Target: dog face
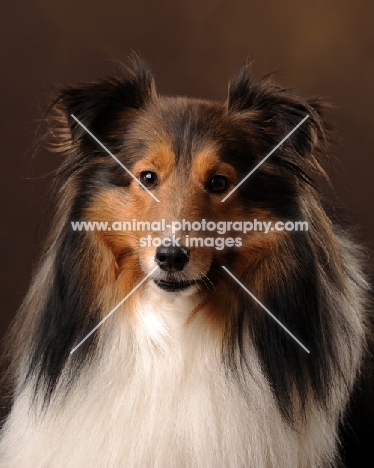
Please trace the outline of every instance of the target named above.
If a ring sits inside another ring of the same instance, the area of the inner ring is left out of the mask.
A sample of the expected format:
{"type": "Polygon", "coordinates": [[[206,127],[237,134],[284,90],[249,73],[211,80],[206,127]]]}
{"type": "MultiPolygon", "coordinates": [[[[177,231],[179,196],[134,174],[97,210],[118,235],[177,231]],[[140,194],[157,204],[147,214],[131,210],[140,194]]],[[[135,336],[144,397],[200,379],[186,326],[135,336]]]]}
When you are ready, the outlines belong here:
{"type": "Polygon", "coordinates": [[[183,98],[167,98],[157,96],[152,76],[147,68],[138,61],[131,72],[127,70],[124,76],[78,88],[68,88],[60,97],[60,119],[65,125],[65,141],[60,144],[70,152],[65,168],[66,181],[77,188],[70,219],[108,222],[110,226],[117,222],[141,222],[142,229],[100,231],[92,234],[107,248],[109,262],[114,265],[113,278],[120,276],[130,267],[136,280],[158,267],[152,278],[157,287],[170,293],[187,290],[191,293],[209,288],[220,280],[220,266],[227,264],[240,273],[277,245],[285,236],[285,232],[250,232],[237,234],[229,231],[219,235],[206,229],[195,230],[196,221],[234,223],[248,220],[273,221],[300,218],[299,197],[317,167],[312,152],[319,129],[319,115],[310,105],[269,81],[250,86],[247,70],[243,68],[230,82],[228,102],[219,103],[183,98]],[[259,165],[266,154],[309,112],[310,119],[296,136],[292,136],[273,157],[259,165]],[[117,162],[73,119],[73,114],[116,156],[117,162]],[[170,226],[183,220],[191,224],[175,233],[170,226]],[[259,164],[253,176],[231,194],[232,190],[259,164]],[[152,241],[156,237],[161,244],[152,241]]]}

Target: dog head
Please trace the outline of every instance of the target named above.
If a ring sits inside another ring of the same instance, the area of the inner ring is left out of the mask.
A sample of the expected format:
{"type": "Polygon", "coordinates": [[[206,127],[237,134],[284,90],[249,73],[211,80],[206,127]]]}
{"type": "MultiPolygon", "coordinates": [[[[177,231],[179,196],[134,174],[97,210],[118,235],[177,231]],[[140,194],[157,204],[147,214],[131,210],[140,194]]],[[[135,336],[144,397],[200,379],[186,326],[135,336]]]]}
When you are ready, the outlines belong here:
{"type": "Polygon", "coordinates": [[[230,81],[228,100],[222,103],[179,97],[171,98],[157,95],[152,74],[143,62],[135,58],[131,69],[125,68],[110,78],[91,84],[63,90],[57,102],[58,139],[55,148],[66,152],[68,157],[61,171],[72,200],[69,221],[83,220],[108,223],[109,229],[90,233],[97,243],[102,243],[107,253],[107,262],[113,266],[113,278],[124,275],[131,267],[134,277],[140,278],[157,268],[152,277],[157,288],[170,292],[185,291],[190,293],[207,289],[220,280],[220,265],[229,265],[240,274],[247,267],[253,265],[284,238],[285,232],[233,231],[234,222],[258,221],[295,220],[300,218],[300,196],[310,185],[319,168],[314,155],[324,135],[318,103],[306,101],[274,83],[271,77],[256,83],[251,82],[248,67],[244,66],[230,81]],[[308,119],[269,158],[264,159],[304,118],[308,119]],[[207,229],[228,222],[232,229],[207,229]]]}

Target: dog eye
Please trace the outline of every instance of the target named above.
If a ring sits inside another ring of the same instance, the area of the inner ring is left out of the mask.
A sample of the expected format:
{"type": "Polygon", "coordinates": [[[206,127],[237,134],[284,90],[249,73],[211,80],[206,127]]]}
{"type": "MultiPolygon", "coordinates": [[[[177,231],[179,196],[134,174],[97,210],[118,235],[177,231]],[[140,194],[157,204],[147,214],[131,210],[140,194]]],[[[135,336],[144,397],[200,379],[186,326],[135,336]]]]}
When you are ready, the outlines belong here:
{"type": "Polygon", "coordinates": [[[156,173],[152,171],[144,171],[140,173],[139,181],[147,188],[154,188],[157,186],[158,182],[158,177],[156,173]]]}
{"type": "Polygon", "coordinates": [[[224,176],[220,175],[216,175],[209,179],[206,185],[206,189],[210,192],[219,194],[224,192],[228,189],[229,183],[228,179],[224,176]]]}

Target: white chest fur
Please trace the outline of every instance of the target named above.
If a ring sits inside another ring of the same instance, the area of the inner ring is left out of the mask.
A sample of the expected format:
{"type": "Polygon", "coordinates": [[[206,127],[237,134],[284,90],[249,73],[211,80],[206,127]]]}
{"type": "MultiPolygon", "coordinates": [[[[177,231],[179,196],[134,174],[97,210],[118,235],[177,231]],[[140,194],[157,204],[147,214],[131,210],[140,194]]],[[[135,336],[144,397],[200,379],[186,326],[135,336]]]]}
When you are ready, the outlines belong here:
{"type": "Polygon", "coordinates": [[[158,296],[151,289],[143,298],[136,315],[138,320],[135,326],[130,325],[124,312],[119,310],[104,326],[100,354],[89,370],[77,378],[76,384],[64,405],[53,400],[44,416],[36,416],[30,402],[28,389],[17,398],[1,446],[0,468],[80,468],[84,467],[113,468],[191,468],[250,467],[257,468],[324,467],[327,461],[326,454],[332,456],[335,435],[323,414],[311,407],[307,424],[300,432],[290,429],[282,420],[255,353],[248,342],[252,371],[242,387],[228,376],[221,362],[219,344],[199,319],[185,327],[185,322],[194,305],[192,299],[185,297],[169,302],[158,296]]]}

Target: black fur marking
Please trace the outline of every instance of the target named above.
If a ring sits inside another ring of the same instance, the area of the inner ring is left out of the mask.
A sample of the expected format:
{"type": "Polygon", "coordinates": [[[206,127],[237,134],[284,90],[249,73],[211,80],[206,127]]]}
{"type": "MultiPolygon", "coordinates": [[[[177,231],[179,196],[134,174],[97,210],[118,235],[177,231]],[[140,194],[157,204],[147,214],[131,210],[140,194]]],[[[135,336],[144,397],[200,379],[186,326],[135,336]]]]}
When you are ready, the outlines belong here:
{"type": "MultiPolygon", "coordinates": [[[[35,395],[43,394],[45,399],[44,403],[48,403],[55,389],[73,347],[90,332],[99,320],[99,307],[92,286],[91,272],[86,269],[85,256],[94,255],[87,239],[83,239],[84,233],[72,231],[68,229],[62,238],[60,248],[55,261],[56,266],[51,288],[39,321],[32,351],[26,381],[33,375],[37,376],[35,384],[35,395]]],[[[63,383],[67,390],[71,384],[75,374],[92,355],[95,339],[94,334],[73,354],[68,380],[63,383]]]]}
{"type": "Polygon", "coordinates": [[[325,140],[325,133],[320,114],[322,108],[315,100],[307,101],[301,98],[288,89],[282,87],[274,83],[271,76],[266,77],[260,81],[253,83],[250,78],[250,68],[246,65],[240,69],[230,82],[228,104],[229,113],[237,113],[242,114],[244,118],[248,118],[250,124],[261,131],[257,131],[258,139],[265,142],[269,151],[284,138],[308,114],[309,118],[283,143],[282,148],[292,148],[300,156],[307,157],[313,152],[317,138],[325,140]]]}
{"type": "Polygon", "coordinates": [[[60,100],[67,113],[72,135],[73,141],[81,139],[90,144],[93,140],[85,131],[70,115],[73,114],[96,136],[104,142],[113,128],[113,124],[121,113],[128,109],[141,109],[153,99],[154,91],[153,76],[148,66],[134,55],[132,68],[123,67],[114,78],[103,80],[101,82],[85,85],[79,88],[67,88],[62,91],[60,100]]]}

